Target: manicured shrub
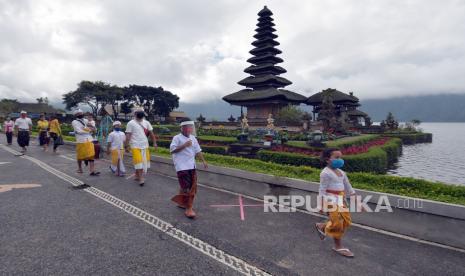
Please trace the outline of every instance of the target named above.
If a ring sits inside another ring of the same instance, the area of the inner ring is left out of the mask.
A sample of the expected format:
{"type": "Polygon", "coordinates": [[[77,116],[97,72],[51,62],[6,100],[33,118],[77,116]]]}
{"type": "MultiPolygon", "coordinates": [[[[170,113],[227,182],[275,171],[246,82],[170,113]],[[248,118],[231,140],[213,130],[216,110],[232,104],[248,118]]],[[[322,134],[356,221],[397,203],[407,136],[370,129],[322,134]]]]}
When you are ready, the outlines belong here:
{"type": "Polygon", "coordinates": [[[227,154],[227,147],[221,146],[201,146],[203,152],[214,154],[224,155],[227,154]]]}
{"type": "MultiPolygon", "coordinates": [[[[361,172],[384,173],[386,172],[389,166],[396,162],[401,152],[402,143],[400,139],[394,138],[379,146],[374,146],[368,149],[368,151],[358,154],[344,155],[345,164],[344,169],[349,172],[361,172]]],[[[314,156],[296,153],[272,151],[268,150],[260,150],[257,155],[257,158],[263,161],[298,166],[308,166],[318,168],[322,167],[318,156],[314,156]]]]}
{"type": "Polygon", "coordinates": [[[301,154],[291,153],[285,152],[281,152],[266,150],[260,150],[257,154],[258,159],[268,162],[298,166],[308,166],[316,168],[320,168],[320,162],[319,157],[301,154]]]}

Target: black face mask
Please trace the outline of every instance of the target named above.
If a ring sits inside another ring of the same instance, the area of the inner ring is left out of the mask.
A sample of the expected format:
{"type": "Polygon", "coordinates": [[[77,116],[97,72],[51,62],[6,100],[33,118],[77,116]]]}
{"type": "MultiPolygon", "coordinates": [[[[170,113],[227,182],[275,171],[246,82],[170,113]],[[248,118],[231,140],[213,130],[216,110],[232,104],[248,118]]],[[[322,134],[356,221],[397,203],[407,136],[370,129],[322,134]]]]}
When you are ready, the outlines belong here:
{"type": "Polygon", "coordinates": [[[78,115],[76,117],[79,119],[81,119],[85,116],[83,115],[78,115]]]}
{"type": "Polygon", "coordinates": [[[144,118],[144,113],[142,112],[137,112],[135,115],[137,119],[141,119],[144,118]]]}

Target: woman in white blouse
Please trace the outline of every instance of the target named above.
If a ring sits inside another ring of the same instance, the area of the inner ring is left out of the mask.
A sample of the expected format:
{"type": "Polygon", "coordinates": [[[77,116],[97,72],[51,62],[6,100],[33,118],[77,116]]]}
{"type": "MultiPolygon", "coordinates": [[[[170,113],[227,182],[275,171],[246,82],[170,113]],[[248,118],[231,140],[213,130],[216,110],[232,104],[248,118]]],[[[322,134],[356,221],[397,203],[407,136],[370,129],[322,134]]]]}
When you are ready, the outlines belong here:
{"type": "Polygon", "coordinates": [[[337,149],[325,149],[321,156],[322,163],[326,165],[320,175],[320,181],[319,196],[323,205],[321,210],[328,213],[328,221],[321,223],[316,223],[315,227],[322,241],[327,236],[334,238],[334,245],[333,250],[339,254],[346,257],[353,257],[354,255],[349,249],[342,246],[342,237],[351,224],[351,218],[349,210],[346,205],[345,198],[348,195],[356,195],[345,172],[341,169],[344,164],[341,151],[337,149]]]}

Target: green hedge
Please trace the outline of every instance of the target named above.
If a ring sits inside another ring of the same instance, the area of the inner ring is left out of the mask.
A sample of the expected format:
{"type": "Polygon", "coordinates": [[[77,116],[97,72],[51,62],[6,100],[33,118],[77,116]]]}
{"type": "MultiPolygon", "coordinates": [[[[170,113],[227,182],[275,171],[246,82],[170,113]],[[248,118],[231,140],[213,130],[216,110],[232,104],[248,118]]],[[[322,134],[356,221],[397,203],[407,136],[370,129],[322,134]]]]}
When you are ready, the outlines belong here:
{"type": "Polygon", "coordinates": [[[431,143],[432,141],[432,133],[425,133],[419,132],[417,133],[396,133],[384,134],[383,136],[400,138],[401,139],[403,144],[408,145],[419,143],[431,143]]]}
{"type": "MultiPolygon", "coordinates": [[[[402,144],[401,139],[393,138],[381,146],[371,147],[367,152],[354,155],[345,155],[344,157],[345,163],[344,170],[351,172],[362,172],[385,173],[390,165],[396,162],[401,152],[402,144]]],[[[283,152],[279,152],[267,150],[260,150],[257,155],[258,159],[268,162],[298,166],[308,166],[317,168],[321,168],[319,157],[301,154],[283,152]]]]}
{"type": "Polygon", "coordinates": [[[285,152],[281,152],[266,150],[259,150],[257,154],[258,159],[262,161],[297,166],[308,166],[318,168],[320,167],[320,161],[319,157],[301,154],[291,153],[285,152]]]}
{"type": "Polygon", "coordinates": [[[170,147],[171,141],[172,140],[163,140],[159,139],[158,141],[157,139],[157,144],[159,147],[168,148],[170,147]]]}
{"type": "Polygon", "coordinates": [[[376,139],[380,137],[379,135],[373,134],[364,134],[366,135],[359,136],[355,136],[345,139],[341,139],[330,141],[325,142],[328,147],[333,147],[342,149],[345,148],[349,148],[347,147],[362,145],[368,142],[376,139]]]}
{"type": "Polygon", "coordinates": [[[388,166],[392,165],[393,164],[398,161],[399,156],[402,154],[402,140],[398,138],[392,138],[382,146],[381,147],[386,153],[387,154],[387,158],[388,166]]]}
{"type": "MultiPolygon", "coordinates": [[[[367,173],[354,172],[347,174],[354,188],[363,189],[372,191],[388,193],[450,203],[465,205],[465,186],[449,185],[443,183],[405,177],[382,175],[367,173]]],[[[320,169],[303,166],[293,166],[266,162],[259,160],[205,153],[205,157],[208,163],[212,165],[244,170],[247,171],[310,181],[319,182],[320,169]]],[[[160,147],[154,154],[158,156],[170,157],[169,150],[160,147]]]]}
{"type": "Polygon", "coordinates": [[[207,146],[203,145],[205,146],[201,146],[203,152],[207,153],[223,155],[227,154],[227,147],[221,146],[207,146]]]}
{"type": "Polygon", "coordinates": [[[350,172],[369,172],[381,174],[386,172],[388,167],[388,160],[387,153],[380,147],[371,147],[367,152],[359,154],[351,155],[346,155],[343,157],[345,162],[344,170],[350,172]]]}

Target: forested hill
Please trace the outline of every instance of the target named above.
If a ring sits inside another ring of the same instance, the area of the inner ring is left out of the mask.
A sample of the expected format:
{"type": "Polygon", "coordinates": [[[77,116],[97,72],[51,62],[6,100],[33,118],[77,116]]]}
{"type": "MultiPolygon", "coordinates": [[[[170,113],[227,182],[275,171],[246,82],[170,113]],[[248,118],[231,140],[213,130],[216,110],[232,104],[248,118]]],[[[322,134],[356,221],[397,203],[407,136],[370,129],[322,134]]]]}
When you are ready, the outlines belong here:
{"type": "Polygon", "coordinates": [[[392,112],[398,121],[409,121],[413,119],[418,119],[424,122],[465,122],[465,94],[450,94],[446,95],[439,95],[421,96],[397,98],[373,100],[361,100],[362,105],[360,109],[367,113],[372,117],[373,121],[379,121],[385,118],[388,112],[392,112]]]}

